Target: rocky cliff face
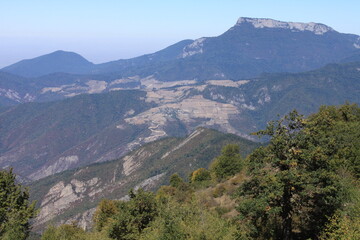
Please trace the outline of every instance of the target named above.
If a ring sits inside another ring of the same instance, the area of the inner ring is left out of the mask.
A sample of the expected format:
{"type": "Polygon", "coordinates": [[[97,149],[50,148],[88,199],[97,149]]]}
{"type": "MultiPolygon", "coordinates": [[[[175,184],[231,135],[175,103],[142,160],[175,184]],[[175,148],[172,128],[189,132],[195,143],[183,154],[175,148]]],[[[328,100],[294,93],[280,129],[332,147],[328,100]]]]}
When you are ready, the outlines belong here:
{"type": "MultiPolygon", "coordinates": [[[[29,117],[14,128],[8,127],[4,129],[2,139],[4,148],[0,160],[0,166],[13,165],[22,176],[35,180],[69,169],[95,162],[101,162],[118,158],[137,147],[167,136],[182,136],[201,126],[209,127],[236,134],[246,136],[246,133],[234,127],[232,121],[241,121],[246,118],[240,116],[246,104],[245,99],[240,99],[228,101],[227,97],[219,94],[208,97],[204,95],[209,87],[223,87],[234,86],[234,89],[247,83],[229,80],[216,82],[214,86],[212,80],[199,85],[191,81],[184,81],[165,83],[152,79],[147,78],[142,81],[143,90],[137,90],[135,95],[126,90],[115,92],[105,100],[101,100],[101,96],[84,101],[82,97],[70,99],[64,104],[48,103],[45,109],[39,108],[30,112],[29,117]],[[54,116],[59,115],[63,112],[68,112],[73,115],[62,116],[58,119],[48,118],[48,109],[52,109],[54,116]],[[104,102],[109,110],[107,114],[99,106],[90,107],[96,101],[104,102]],[[99,122],[106,120],[106,123],[99,125],[81,116],[93,116],[99,122]],[[25,137],[23,139],[16,136],[20,131],[25,137]],[[72,122],[76,123],[71,131],[71,126],[66,125],[72,122]],[[33,132],[43,132],[39,135],[32,135],[33,132]],[[58,135],[59,139],[54,141],[54,137],[58,135]],[[30,157],[33,161],[27,162],[30,157]],[[124,105],[130,102],[128,107],[124,105]]],[[[20,117],[23,113],[23,106],[11,110],[0,117],[11,126],[13,117],[20,117]]]]}
{"type": "MultiPolygon", "coordinates": [[[[76,221],[81,228],[88,230],[92,228],[92,218],[96,208],[92,206],[100,201],[106,195],[118,188],[125,192],[129,182],[125,181],[118,181],[115,179],[109,182],[101,182],[99,178],[95,177],[87,181],[80,181],[76,175],[82,174],[77,171],[71,180],[67,179],[71,181],[67,184],[61,181],[52,186],[41,200],[40,211],[33,225],[34,229],[41,229],[54,219],[59,223],[67,223],[69,224],[76,221]],[[88,210],[87,206],[80,211],[79,212],[76,208],[83,204],[91,206],[88,210]],[[74,210],[75,214],[70,213],[74,210]]],[[[136,190],[140,188],[147,190],[152,190],[159,186],[161,180],[165,173],[162,173],[144,180],[135,186],[134,189],[136,190]]],[[[126,199],[128,195],[119,195],[119,199],[126,199]]],[[[115,172],[113,176],[117,176],[115,172]]]]}
{"type": "Polygon", "coordinates": [[[246,18],[242,17],[237,21],[236,26],[239,26],[245,23],[248,23],[252,25],[256,28],[275,28],[286,29],[294,31],[309,31],[314,33],[318,35],[322,35],[330,31],[334,32],[335,30],[330,27],[323,24],[310,22],[312,23],[289,22],[285,22],[272,19],[264,18],[246,18]]]}

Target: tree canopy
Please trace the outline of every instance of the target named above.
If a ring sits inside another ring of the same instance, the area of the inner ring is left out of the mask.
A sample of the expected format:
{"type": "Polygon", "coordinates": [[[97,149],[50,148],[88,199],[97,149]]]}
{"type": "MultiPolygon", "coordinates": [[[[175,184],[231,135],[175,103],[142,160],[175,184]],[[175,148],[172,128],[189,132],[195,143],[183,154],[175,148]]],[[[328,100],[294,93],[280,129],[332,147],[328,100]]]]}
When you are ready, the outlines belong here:
{"type": "Polygon", "coordinates": [[[318,112],[306,118],[294,111],[276,121],[269,122],[267,128],[255,134],[269,138],[268,144],[255,150],[244,161],[239,154],[239,146],[232,144],[225,146],[219,156],[215,158],[209,169],[199,168],[190,174],[189,182],[184,181],[177,173],[170,176],[170,185],[161,187],[156,194],[142,190],[129,192],[130,201],[103,200],[99,205],[94,217],[94,232],[87,233],[75,226],[65,225],[56,228],[51,226],[45,234],[50,240],[52,236],[66,236],[70,239],[234,239],[352,239],[359,239],[360,193],[359,173],[360,165],[360,108],[356,105],[345,104],[341,106],[322,106],[318,112]]]}
{"type": "Polygon", "coordinates": [[[216,158],[213,162],[210,167],[211,170],[218,179],[223,179],[227,177],[232,176],[239,172],[242,169],[243,165],[243,160],[240,154],[240,149],[238,145],[234,144],[229,144],[222,148],[221,155],[216,158]]]}
{"type": "Polygon", "coordinates": [[[267,128],[256,134],[270,136],[270,142],[268,146],[257,149],[249,156],[249,171],[251,178],[244,183],[239,190],[239,206],[240,218],[252,230],[248,233],[248,237],[259,239],[267,239],[271,238],[282,239],[316,239],[334,214],[344,206],[346,190],[341,184],[341,177],[338,171],[346,169],[354,175],[358,175],[359,154],[357,146],[359,145],[359,108],[355,105],[346,104],[338,108],[334,107],[322,107],[319,112],[306,119],[294,111],[280,120],[269,123],[267,128]]]}
{"type": "Polygon", "coordinates": [[[30,203],[28,190],[23,188],[21,185],[16,182],[16,177],[11,168],[9,171],[5,170],[0,170],[0,239],[9,240],[17,239],[19,240],[26,239],[29,234],[30,229],[30,225],[29,221],[35,217],[36,213],[35,206],[35,202],[30,203]]]}

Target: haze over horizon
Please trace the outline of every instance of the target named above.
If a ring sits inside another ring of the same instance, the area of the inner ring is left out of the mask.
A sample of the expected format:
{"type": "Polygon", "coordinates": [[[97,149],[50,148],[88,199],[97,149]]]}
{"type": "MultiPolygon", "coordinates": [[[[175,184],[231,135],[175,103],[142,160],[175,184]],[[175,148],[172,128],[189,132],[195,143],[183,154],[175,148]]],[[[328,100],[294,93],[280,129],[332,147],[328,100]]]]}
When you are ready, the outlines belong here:
{"type": "Polygon", "coordinates": [[[307,0],[297,3],[292,3],[282,0],[269,2],[264,0],[248,2],[231,0],[215,1],[200,0],[195,2],[185,1],[164,2],[159,0],[151,1],[142,0],[129,2],[110,0],[105,2],[78,0],[80,1],[55,1],[35,0],[30,2],[23,0],[16,0],[0,3],[0,21],[4,24],[0,25],[0,54],[0,68],[4,67],[24,59],[32,58],[59,50],[76,52],[95,64],[125,58],[129,58],[157,51],[184,39],[194,39],[220,35],[235,24],[239,17],[270,18],[282,21],[301,22],[315,22],[325,24],[340,32],[360,35],[360,20],[358,13],[360,2],[354,0],[338,3],[321,0],[316,2],[307,0]]]}

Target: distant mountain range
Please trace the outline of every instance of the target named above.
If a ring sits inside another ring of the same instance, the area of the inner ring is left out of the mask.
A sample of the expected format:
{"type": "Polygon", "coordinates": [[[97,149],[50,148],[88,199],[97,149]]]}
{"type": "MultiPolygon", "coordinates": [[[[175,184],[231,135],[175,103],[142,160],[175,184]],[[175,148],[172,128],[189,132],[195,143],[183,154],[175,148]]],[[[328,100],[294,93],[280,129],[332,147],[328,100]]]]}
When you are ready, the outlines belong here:
{"type": "Polygon", "coordinates": [[[167,136],[184,136],[200,126],[205,126],[247,137],[249,133],[264,127],[266,122],[295,108],[306,114],[315,111],[322,104],[340,104],[346,101],[360,103],[360,60],[360,38],[356,35],[339,33],[324,24],[284,22],[268,19],[240,18],[233,27],[220,36],[195,40],[184,40],[158,52],[131,59],[99,64],[93,64],[77,54],[61,51],[17,63],[3,69],[0,75],[0,167],[14,166],[23,177],[34,180],[65,170],[120,157],[136,147],[167,136]],[[302,71],[317,68],[321,68],[304,72],[302,71]]]}
{"type": "Polygon", "coordinates": [[[121,156],[138,146],[168,136],[183,136],[191,132],[199,126],[204,126],[239,135],[249,138],[248,134],[264,127],[266,122],[277,118],[278,114],[283,115],[295,108],[301,113],[307,114],[316,111],[321,104],[342,104],[348,101],[360,104],[360,62],[341,64],[331,64],[317,70],[301,73],[290,73],[268,74],[247,81],[211,80],[202,82],[190,81],[161,82],[152,80],[127,79],[127,84],[135,86],[133,90],[112,91],[108,93],[81,95],[59,101],[22,104],[0,111],[0,167],[13,166],[24,177],[34,180],[59,172],[96,162],[107,161],[121,156]]]}
{"type": "Polygon", "coordinates": [[[352,55],[360,48],[360,41],[359,36],[350,34],[342,34],[323,24],[311,23],[301,23],[283,22],[270,19],[240,18],[235,25],[223,34],[217,37],[206,37],[195,40],[184,40],[158,52],[126,60],[121,60],[100,64],[93,64],[75,53],[60,51],[32,59],[20,61],[1,70],[26,77],[37,77],[58,72],[82,74],[107,73],[117,73],[127,77],[133,75],[138,75],[145,77],[152,75],[160,80],[166,81],[190,79],[208,80],[213,79],[231,79],[238,80],[242,78],[254,77],[264,72],[298,72],[318,68],[328,63],[335,62],[352,55]]]}
{"type": "Polygon", "coordinates": [[[266,123],[295,109],[304,114],[315,112],[321,104],[334,105],[350,102],[360,104],[360,36],[340,33],[323,24],[282,22],[270,19],[240,18],[234,26],[220,36],[182,41],[155,53],[134,58],[99,64],[94,64],[75,53],[59,51],[33,59],[24,60],[0,70],[0,168],[13,167],[21,180],[32,182],[32,196],[40,201],[42,209],[35,226],[39,229],[51,220],[77,220],[85,224],[98,200],[104,197],[114,198],[125,195],[128,188],[141,186],[153,189],[165,182],[170,173],[178,172],[184,176],[196,168],[207,166],[225,143],[235,142],[241,145],[244,154],[259,145],[249,140],[254,140],[249,134],[265,127],[266,123]]]}
{"type": "MultiPolygon", "coordinates": [[[[263,73],[290,72],[298,72],[312,70],[333,62],[353,61],[360,58],[360,36],[340,33],[325,25],[314,23],[292,23],[278,21],[270,19],[240,18],[234,26],[218,37],[206,37],[195,40],[184,40],[157,52],[130,59],[113,61],[101,64],[94,64],[75,53],[59,51],[32,59],[24,60],[4,68],[1,71],[28,78],[15,87],[10,87],[4,84],[4,73],[0,77],[0,104],[5,105],[31,101],[47,101],[72,96],[76,94],[107,91],[111,89],[108,85],[115,81],[136,77],[140,79],[151,78],[162,81],[194,80],[198,82],[208,80],[240,80],[257,77],[263,73]],[[75,89],[70,94],[65,89],[75,89]]],[[[125,83],[119,87],[126,87],[125,83]]]]}

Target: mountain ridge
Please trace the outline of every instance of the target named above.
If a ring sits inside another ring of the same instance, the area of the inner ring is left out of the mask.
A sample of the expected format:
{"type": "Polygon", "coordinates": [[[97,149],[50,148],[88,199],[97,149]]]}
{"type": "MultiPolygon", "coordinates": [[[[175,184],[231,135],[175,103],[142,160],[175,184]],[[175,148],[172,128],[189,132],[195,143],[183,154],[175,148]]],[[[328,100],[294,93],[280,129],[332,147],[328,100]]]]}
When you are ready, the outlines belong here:
{"type": "MultiPolygon", "coordinates": [[[[192,79],[200,80],[223,79],[241,79],[255,77],[264,72],[300,72],[318,68],[326,64],[339,61],[344,58],[351,56],[354,52],[360,48],[360,37],[353,34],[342,34],[323,24],[316,23],[283,22],[277,20],[262,18],[239,18],[235,25],[221,35],[213,37],[205,37],[194,40],[183,40],[155,53],[147,54],[135,58],[118,60],[100,64],[93,64],[87,61],[76,70],[72,69],[69,73],[86,74],[105,74],[114,73],[118,76],[125,77],[137,76],[144,77],[153,76],[161,81],[187,80],[192,79]]],[[[24,72],[20,68],[17,72],[16,67],[21,63],[17,63],[2,69],[3,72],[11,69],[11,73],[20,74],[24,72]]],[[[30,71],[24,75],[36,76],[40,75],[30,71]]],[[[49,70],[45,73],[55,73],[49,70]]],[[[61,72],[59,67],[56,72],[61,72]]]]}
{"type": "Polygon", "coordinates": [[[125,197],[130,188],[141,188],[153,190],[166,183],[171,175],[176,172],[185,178],[193,171],[201,167],[208,167],[211,161],[220,154],[222,147],[231,143],[239,145],[242,156],[244,157],[261,144],[247,140],[235,135],[222,133],[212,129],[198,128],[188,135],[180,138],[168,138],[149,143],[132,151],[123,157],[115,160],[103,163],[98,163],[64,172],[33,182],[30,186],[31,196],[38,201],[41,210],[33,226],[37,231],[50,222],[69,222],[76,220],[85,228],[89,228],[94,208],[101,199],[106,198],[117,199],[125,197]]]}
{"type": "Polygon", "coordinates": [[[237,22],[235,26],[238,26],[244,23],[248,23],[252,24],[255,28],[282,28],[294,30],[305,31],[310,31],[315,33],[316,34],[321,35],[327,32],[331,31],[335,31],[334,29],[324,24],[311,22],[307,23],[299,22],[288,22],[280,21],[268,18],[258,18],[240,17],[237,22]]]}
{"type": "Polygon", "coordinates": [[[320,69],[301,73],[264,74],[258,78],[237,81],[229,80],[211,80],[198,83],[194,81],[161,82],[151,78],[143,80],[136,78],[122,79],[134,88],[98,94],[83,94],[75,97],[49,102],[20,104],[0,112],[0,167],[14,166],[22,177],[37,179],[68,169],[79,167],[90,163],[110,160],[119,157],[138,146],[167,136],[182,136],[191,132],[198,126],[208,127],[250,138],[248,134],[263,128],[267,121],[276,118],[276,114],[284,115],[295,108],[304,115],[316,111],[319,106],[324,104],[339,105],[347,101],[360,104],[360,62],[341,64],[330,64],[320,69]]]}
{"type": "Polygon", "coordinates": [[[51,53],[43,55],[30,59],[25,59],[1,69],[3,71],[19,75],[26,77],[36,77],[44,75],[58,72],[77,73],[85,73],[90,72],[94,64],[90,62],[80,55],[76,53],[60,50],[58,50],[51,53]]]}

